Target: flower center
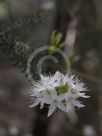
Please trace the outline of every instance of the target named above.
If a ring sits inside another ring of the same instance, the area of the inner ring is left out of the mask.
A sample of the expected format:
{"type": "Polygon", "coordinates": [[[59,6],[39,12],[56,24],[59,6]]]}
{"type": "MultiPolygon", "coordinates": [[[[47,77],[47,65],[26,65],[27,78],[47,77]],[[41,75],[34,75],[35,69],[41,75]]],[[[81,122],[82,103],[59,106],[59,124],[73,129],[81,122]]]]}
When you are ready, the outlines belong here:
{"type": "Polygon", "coordinates": [[[64,85],[56,87],[57,96],[58,95],[60,95],[64,93],[68,92],[68,87],[67,83],[64,85]]]}

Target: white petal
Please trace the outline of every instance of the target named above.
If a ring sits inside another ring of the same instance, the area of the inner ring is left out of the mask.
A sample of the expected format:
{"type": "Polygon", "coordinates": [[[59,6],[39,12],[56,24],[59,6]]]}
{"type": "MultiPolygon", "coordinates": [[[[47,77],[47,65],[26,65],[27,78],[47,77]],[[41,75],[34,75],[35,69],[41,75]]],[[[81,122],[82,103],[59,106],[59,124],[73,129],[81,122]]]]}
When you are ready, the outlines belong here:
{"type": "Polygon", "coordinates": [[[54,101],[50,98],[45,96],[44,98],[39,98],[41,102],[42,101],[43,103],[50,104],[54,101]]]}
{"type": "Polygon", "coordinates": [[[60,95],[57,97],[59,101],[63,100],[68,98],[68,93],[63,93],[65,94],[60,95]]]}
{"type": "Polygon", "coordinates": [[[48,117],[52,115],[51,114],[56,110],[56,108],[55,104],[51,104],[49,108],[48,115],[48,117]]]}
{"type": "Polygon", "coordinates": [[[56,90],[52,90],[51,93],[52,98],[57,99],[57,94],[56,90]]]}
{"type": "Polygon", "coordinates": [[[57,106],[59,109],[65,112],[66,112],[66,108],[62,103],[58,103],[57,106]]]}
{"type": "Polygon", "coordinates": [[[41,110],[44,106],[44,103],[42,102],[39,104],[41,105],[40,108],[41,110]]]}
{"type": "Polygon", "coordinates": [[[81,104],[80,101],[74,100],[72,100],[72,104],[76,106],[82,108],[80,107],[85,107],[85,105],[81,104]]]}
{"type": "Polygon", "coordinates": [[[80,97],[79,96],[76,92],[76,94],[72,94],[72,99],[76,99],[80,97]]]}
{"type": "Polygon", "coordinates": [[[34,103],[29,106],[29,107],[33,107],[37,106],[40,102],[39,100],[35,100],[34,103]]]}
{"type": "Polygon", "coordinates": [[[80,94],[78,95],[84,98],[89,98],[91,96],[86,96],[85,93],[79,93],[81,92],[77,93],[80,94]]]}
{"type": "Polygon", "coordinates": [[[53,77],[53,81],[54,80],[60,79],[59,78],[61,74],[58,70],[53,77]]]}
{"type": "Polygon", "coordinates": [[[41,73],[40,76],[41,80],[45,80],[45,75],[44,77],[41,73]]]}
{"type": "Polygon", "coordinates": [[[39,97],[40,93],[41,92],[37,92],[35,89],[35,92],[34,90],[30,96],[32,96],[39,97]]]}
{"type": "Polygon", "coordinates": [[[36,88],[34,89],[38,92],[44,91],[46,88],[43,86],[39,87],[41,88],[36,88]]]}

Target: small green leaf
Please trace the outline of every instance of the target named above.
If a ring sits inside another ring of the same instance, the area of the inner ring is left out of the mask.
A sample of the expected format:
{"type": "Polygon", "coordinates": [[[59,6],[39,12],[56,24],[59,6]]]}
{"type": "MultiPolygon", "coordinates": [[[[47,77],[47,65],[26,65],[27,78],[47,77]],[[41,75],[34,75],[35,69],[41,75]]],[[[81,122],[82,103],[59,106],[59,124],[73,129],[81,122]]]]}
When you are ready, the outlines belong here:
{"type": "Polygon", "coordinates": [[[51,40],[49,49],[48,50],[50,54],[54,54],[58,49],[59,48],[63,48],[65,44],[63,41],[61,44],[62,34],[60,32],[58,33],[55,31],[53,31],[51,36],[51,40]]]}
{"type": "Polygon", "coordinates": [[[56,44],[57,46],[60,42],[62,38],[62,34],[60,33],[59,32],[56,36],[56,44]]]}

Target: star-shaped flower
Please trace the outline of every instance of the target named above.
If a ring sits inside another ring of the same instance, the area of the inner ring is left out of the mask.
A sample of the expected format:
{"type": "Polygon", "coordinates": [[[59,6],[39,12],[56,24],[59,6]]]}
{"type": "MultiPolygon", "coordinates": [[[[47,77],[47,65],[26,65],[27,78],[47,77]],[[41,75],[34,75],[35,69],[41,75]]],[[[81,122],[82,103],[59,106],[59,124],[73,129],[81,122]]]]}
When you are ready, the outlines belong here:
{"type": "Polygon", "coordinates": [[[80,97],[86,98],[90,97],[85,95],[85,91],[87,90],[83,82],[80,80],[74,75],[69,75],[71,74],[65,75],[64,76],[61,72],[57,71],[54,76],[48,75],[50,76],[42,75],[41,73],[40,78],[40,80],[36,82],[34,88],[32,90],[32,96],[34,101],[30,107],[34,107],[40,104],[42,106],[39,108],[43,108],[45,103],[47,105],[48,105],[49,110],[48,111],[48,117],[57,109],[61,110],[65,112],[67,112],[71,109],[70,108],[80,107],[84,107],[84,105],[77,99],[80,97]]]}

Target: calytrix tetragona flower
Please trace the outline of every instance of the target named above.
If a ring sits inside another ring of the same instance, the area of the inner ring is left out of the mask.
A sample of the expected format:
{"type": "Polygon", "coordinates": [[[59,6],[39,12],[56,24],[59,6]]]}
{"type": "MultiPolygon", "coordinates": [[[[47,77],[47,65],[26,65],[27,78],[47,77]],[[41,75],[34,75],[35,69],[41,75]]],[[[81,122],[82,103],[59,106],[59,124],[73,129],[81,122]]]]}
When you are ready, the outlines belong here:
{"type": "Polygon", "coordinates": [[[86,96],[85,93],[86,89],[84,83],[80,80],[74,75],[70,75],[70,74],[64,76],[63,74],[58,71],[53,76],[49,75],[50,76],[42,75],[41,73],[40,78],[40,80],[39,81],[35,83],[34,88],[32,90],[32,95],[31,95],[34,99],[32,100],[34,100],[31,106],[29,107],[34,107],[40,104],[41,105],[40,108],[43,108],[45,103],[47,105],[48,105],[49,110],[48,111],[48,117],[57,109],[61,110],[65,112],[67,112],[71,109],[70,108],[80,107],[84,107],[84,105],[77,99],[80,97],[87,98],[90,96],[86,96]]]}

